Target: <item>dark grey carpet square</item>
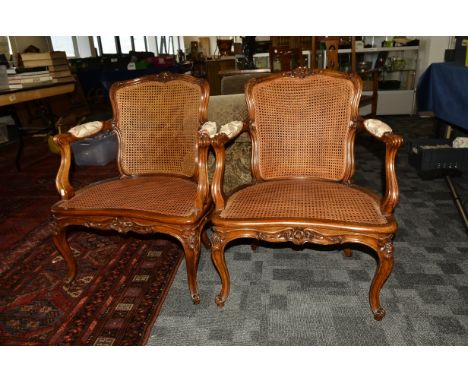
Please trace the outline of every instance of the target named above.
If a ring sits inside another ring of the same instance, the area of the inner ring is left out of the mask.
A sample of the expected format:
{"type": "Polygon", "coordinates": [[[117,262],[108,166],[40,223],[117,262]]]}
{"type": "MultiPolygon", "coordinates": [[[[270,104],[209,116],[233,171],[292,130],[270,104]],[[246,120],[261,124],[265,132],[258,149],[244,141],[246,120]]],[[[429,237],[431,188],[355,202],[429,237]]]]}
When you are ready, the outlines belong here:
{"type": "MultiPolygon", "coordinates": [[[[220,288],[219,278],[211,262],[210,253],[202,249],[198,277],[202,301],[200,305],[193,305],[188,292],[184,262],[180,268],[154,327],[148,345],[411,345],[468,345],[468,239],[444,179],[422,180],[414,168],[408,165],[408,144],[400,150],[397,160],[397,170],[400,189],[400,201],[395,213],[399,226],[395,239],[395,264],[393,272],[381,291],[381,303],[388,313],[380,323],[373,319],[368,302],[368,291],[376,266],[375,256],[368,249],[356,248],[350,258],[344,256],[341,248],[310,246],[306,247],[261,245],[254,251],[248,244],[231,245],[225,253],[231,277],[231,294],[223,309],[217,308],[214,299],[220,288]]],[[[385,149],[382,144],[366,136],[359,135],[356,144],[356,168],[355,183],[381,193],[384,188],[382,171],[385,149]]],[[[433,136],[434,120],[397,116],[384,119],[396,130],[403,135],[406,142],[416,137],[433,136]]],[[[468,174],[453,179],[464,200],[468,201],[468,174]]]]}

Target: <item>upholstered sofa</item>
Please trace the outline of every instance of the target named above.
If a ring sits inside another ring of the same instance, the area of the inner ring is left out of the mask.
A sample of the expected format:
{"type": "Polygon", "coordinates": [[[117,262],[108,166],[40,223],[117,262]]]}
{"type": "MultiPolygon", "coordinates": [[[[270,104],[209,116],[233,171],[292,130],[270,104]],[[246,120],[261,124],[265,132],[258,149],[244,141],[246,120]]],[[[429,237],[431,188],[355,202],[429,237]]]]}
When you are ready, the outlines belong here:
{"type": "MultiPolygon", "coordinates": [[[[247,131],[238,137],[226,150],[226,164],[224,180],[224,192],[228,193],[240,185],[251,182],[251,171],[250,167],[251,157],[251,142],[247,131]]],[[[208,111],[208,120],[216,122],[219,127],[231,121],[244,121],[247,117],[248,113],[244,94],[234,94],[232,95],[219,95],[210,97],[208,111]]],[[[214,170],[215,162],[213,152],[210,151],[209,162],[210,180],[214,170]]]]}

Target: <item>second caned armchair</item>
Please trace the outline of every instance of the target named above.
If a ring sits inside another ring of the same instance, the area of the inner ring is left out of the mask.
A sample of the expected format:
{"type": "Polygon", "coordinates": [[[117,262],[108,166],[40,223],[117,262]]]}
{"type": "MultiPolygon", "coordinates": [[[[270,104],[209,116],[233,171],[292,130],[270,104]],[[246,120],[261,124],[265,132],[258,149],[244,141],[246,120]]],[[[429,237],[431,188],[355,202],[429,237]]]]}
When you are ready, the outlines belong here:
{"type": "Polygon", "coordinates": [[[346,244],[359,243],[372,248],[378,254],[378,265],[369,292],[370,307],[376,320],[382,319],[385,313],[380,303],[380,291],[393,267],[393,236],[398,227],[393,214],[399,196],[394,157],[403,141],[401,137],[393,133],[389,126],[377,120],[363,120],[357,112],[362,89],[361,79],[356,75],[324,70],[299,69],[249,81],[245,91],[249,113],[248,122],[241,127],[217,134],[212,140],[216,156],[216,168],[211,187],[215,208],[212,217],[214,233],[212,237],[212,258],[221,278],[222,286],[215,302],[222,307],[228,298],[230,287],[229,273],[224,251],[227,244],[238,238],[248,238],[270,242],[291,242],[299,246],[307,242],[326,245],[344,245],[346,255],[352,254],[346,244]],[[386,191],[382,197],[351,183],[355,168],[354,153],[355,135],[359,128],[366,131],[386,145],[386,191]],[[225,145],[246,129],[250,132],[252,143],[252,167],[253,181],[228,195],[223,194],[224,153],[225,145]]]}

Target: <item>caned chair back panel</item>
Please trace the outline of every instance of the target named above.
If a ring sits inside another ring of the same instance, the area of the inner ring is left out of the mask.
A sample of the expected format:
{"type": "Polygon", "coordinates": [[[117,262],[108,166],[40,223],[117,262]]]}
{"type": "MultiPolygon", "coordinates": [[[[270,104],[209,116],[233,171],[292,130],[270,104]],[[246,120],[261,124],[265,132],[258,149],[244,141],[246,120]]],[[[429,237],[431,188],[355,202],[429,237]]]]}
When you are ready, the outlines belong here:
{"type": "Polygon", "coordinates": [[[111,89],[111,96],[119,141],[119,167],[122,174],[129,175],[163,173],[181,175],[190,177],[195,174],[197,161],[196,154],[196,137],[200,124],[206,120],[208,97],[208,88],[202,80],[197,80],[188,76],[167,74],[163,75],[145,77],[117,85],[111,89]]]}
{"type": "Polygon", "coordinates": [[[353,164],[352,141],[355,131],[351,132],[352,122],[357,116],[357,103],[361,92],[359,81],[337,73],[332,75],[325,72],[311,74],[309,70],[308,75],[297,76],[279,75],[273,79],[248,82],[247,93],[253,140],[253,172],[257,178],[265,180],[279,178],[308,176],[331,180],[342,180],[350,175],[350,168],[353,164]]]}

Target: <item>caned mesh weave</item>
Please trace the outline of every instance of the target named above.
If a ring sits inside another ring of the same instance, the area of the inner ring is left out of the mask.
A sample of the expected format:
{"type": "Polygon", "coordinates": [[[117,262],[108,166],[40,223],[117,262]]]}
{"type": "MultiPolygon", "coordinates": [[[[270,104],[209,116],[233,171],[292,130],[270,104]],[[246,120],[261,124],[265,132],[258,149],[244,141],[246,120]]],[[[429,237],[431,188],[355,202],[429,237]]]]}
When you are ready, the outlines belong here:
{"type": "Polygon", "coordinates": [[[123,209],[152,212],[172,216],[189,216],[193,210],[196,192],[197,188],[197,184],[189,180],[175,177],[165,176],[147,176],[143,177],[113,180],[89,186],[79,191],[74,197],[69,200],[64,202],[62,206],[66,209],[123,209]]]}
{"type": "Polygon", "coordinates": [[[168,173],[192,176],[195,168],[196,133],[199,127],[199,111],[201,99],[201,86],[180,80],[165,82],[150,81],[127,86],[116,90],[116,102],[119,112],[118,129],[120,133],[120,144],[121,166],[124,173],[129,174],[168,173]]]}
{"type": "Polygon", "coordinates": [[[282,77],[276,80],[258,83],[253,89],[253,95],[255,102],[255,120],[258,133],[259,166],[262,177],[268,179],[290,176],[311,176],[333,180],[342,179],[345,167],[345,137],[348,131],[351,117],[351,106],[354,89],[351,81],[322,75],[315,75],[302,78],[282,77]]]}
{"type": "Polygon", "coordinates": [[[226,207],[220,216],[227,219],[266,218],[315,219],[380,225],[386,223],[386,219],[382,216],[378,203],[370,196],[361,190],[338,183],[305,179],[303,180],[282,180],[270,181],[250,186],[235,193],[229,198],[226,207]]]}

